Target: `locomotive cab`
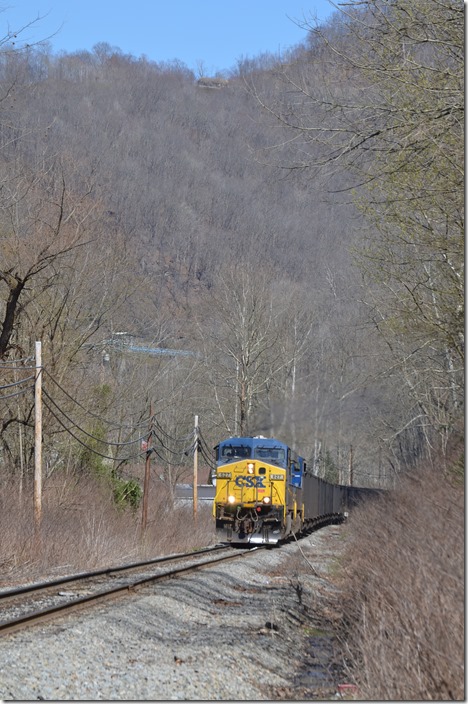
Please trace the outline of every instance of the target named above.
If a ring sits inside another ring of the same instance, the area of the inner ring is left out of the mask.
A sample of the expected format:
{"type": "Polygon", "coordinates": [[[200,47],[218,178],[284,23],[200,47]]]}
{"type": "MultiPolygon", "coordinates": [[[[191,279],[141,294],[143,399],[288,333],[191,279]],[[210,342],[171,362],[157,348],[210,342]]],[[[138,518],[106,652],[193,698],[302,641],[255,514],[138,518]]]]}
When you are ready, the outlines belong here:
{"type": "Polygon", "coordinates": [[[231,543],[277,543],[281,537],[282,529],[284,525],[289,447],[276,440],[259,437],[231,438],[216,446],[216,492],[213,508],[217,531],[221,538],[231,543]]]}
{"type": "Polygon", "coordinates": [[[306,463],[304,458],[296,456],[291,463],[291,485],[298,488],[302,488],[303,476],[306,470],[306,463]]]}

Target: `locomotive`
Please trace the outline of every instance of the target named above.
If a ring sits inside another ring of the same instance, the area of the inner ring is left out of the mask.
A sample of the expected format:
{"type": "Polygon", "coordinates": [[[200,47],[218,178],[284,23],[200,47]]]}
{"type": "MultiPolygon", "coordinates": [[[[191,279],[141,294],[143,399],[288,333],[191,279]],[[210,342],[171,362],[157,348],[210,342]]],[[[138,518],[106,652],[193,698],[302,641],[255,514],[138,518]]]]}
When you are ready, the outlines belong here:
{"type": "Polygon", "coordinates": [[[275,545],[291,537],[331,523],[340,523],[347,517],[349,506],[359,501],[364,495],[373,494],[376,490],[332,484],[312,474],[305,460],[284,443],[274,438],[256,437],[232,437],[221,442],[215,447],[216,469],[212,479],[215,489],[213,508],[217,535],[220,541],[232,544],[258,544],[275,545]]]}

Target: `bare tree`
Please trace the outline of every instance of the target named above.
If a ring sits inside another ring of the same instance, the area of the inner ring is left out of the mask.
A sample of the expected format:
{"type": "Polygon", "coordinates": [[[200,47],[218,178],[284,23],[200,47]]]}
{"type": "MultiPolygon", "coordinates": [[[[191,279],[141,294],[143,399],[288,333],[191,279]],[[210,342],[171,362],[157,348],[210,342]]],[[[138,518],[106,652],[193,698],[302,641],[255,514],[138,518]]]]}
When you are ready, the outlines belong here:
{"type": "MultiPolygon", "coordinates": [[[[426,423],[445,439],[447,427],[453,428],[460,414],[463,391],[464,332],[464,288],[463,143],[464,105],[463,8],[451,0],[432,0],[422,4],[407,0],[350,2],[325,26],[303,23],[309,34],[308,52],[276,73],[284,88],[279,88],[276,101],[264,99],[252,80],[251,89],[268,114],[286,130],[283,142],[276,145],[281,167],[307,174],[327,173],[332,178],[331,189],[351,192],[367,223],[365,238],[357,254],[363,274],[371,320],[388,343],[393,357],[387,368],[392,379],[398,375],[416,405],[415,422],[422,413],[426,423]]],[[[410,419],[405,418],[400,425],[407,427],[410,419]]]]}
{"type": "Polygon", "coordinates": [[[281,336],[280,321],[283,310],[273,296],[271,283],[273,274],[238,258],[235,262],[225,265],[220,271],[214,286],[207,294],[205,304],[210,314],[209,325],[200,327],[209,382],[214,394],[222,425],[229,432],[236,434],[252,433],[256,426],[256,415],[259,404],[275,377],[285,364],[281,356],[280,340],[281,336]]]}

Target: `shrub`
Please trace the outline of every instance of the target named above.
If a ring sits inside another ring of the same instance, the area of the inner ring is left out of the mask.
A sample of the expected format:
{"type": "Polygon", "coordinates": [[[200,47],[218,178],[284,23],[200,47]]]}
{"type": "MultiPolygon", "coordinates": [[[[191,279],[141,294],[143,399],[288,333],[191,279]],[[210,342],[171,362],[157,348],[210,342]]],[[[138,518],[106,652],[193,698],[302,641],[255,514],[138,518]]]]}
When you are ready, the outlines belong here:
{"type": "Polygon", "coordinates": [[[116,506],[113,485],[99,477],[74,473],[55,475],[44,482],[40,539],[35,535],[32,482],[28,482],[21,490],[18,480],[5,472],[0,478],[2,489],[0,496],[0,548],[1,586],[17,581],[50,577],[54,574],[65,574],[118,564],[201,547],[215,542],[213,521],[210,508],[201,508],[195,521],[192,508],[188,506],[172,506],[161,482],[153,482],[149,493],[147,529],[143,535],[141,529],[141,512],[131,505],[128,490],[139,496],[139,483],[135,480],[118,480],[122,495],[122,501],[116,506]]]}
{"type": "Polygon", "coordinates": [[[347,552],[343,591],[346,625],[343,636],[353,678],[359,687],[360,699],[381,700],[443,700],[464,698],[464,502],[463,487],[455,476],[429,471],[406,478],[394,493],[382,500],[357,508],[349,520],[349,546],[347,552]]]}

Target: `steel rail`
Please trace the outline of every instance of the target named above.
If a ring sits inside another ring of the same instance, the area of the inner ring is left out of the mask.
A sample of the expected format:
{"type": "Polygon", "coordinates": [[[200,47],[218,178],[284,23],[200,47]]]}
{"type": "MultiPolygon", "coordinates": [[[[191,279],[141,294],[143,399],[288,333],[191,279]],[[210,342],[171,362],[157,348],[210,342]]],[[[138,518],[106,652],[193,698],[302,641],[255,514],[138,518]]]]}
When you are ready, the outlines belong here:
{"type": "Polygon", "coordinates": [[[81,608],[93,602],[104,602],[125,593],[130,593],[145,585],[173,577],[228,560],[236,559],[262,548],[262,545],[245,551],[233,551],[229,548],[229,554],[202,562],[175,568],[166,572],[147,576],[128,583],[76,598],[69,601],[22,615],[0,623],[0,637],[22,630],[29,626],[50,621],[55,615],[64,615],[81,608]]]}
{"type": "Polygon", "coordinates": [[[51,580],[0,591],[0,605],[4,599],[43,590],[76,581],[78,581],[125,571],[178,559],[182,559],[192,557],[209,552],[214,552],[227,547],[224,545],[215,545],[217,546],[204,548],[193,552],[168,555],[143,561],[108,567],[93,571],[78,573],[51,580]]]}

